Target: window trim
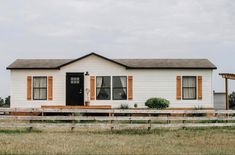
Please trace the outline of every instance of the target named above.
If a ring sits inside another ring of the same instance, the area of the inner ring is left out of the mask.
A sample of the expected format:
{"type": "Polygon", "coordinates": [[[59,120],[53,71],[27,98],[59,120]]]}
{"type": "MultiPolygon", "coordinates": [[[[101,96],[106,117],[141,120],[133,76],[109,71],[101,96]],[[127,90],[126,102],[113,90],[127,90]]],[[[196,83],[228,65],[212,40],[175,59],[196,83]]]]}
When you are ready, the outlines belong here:
{"type": "Polygon", "coordinates": [[[46,101],[48,98],[48,80],[47,76],[34,76],[33,79],[33,84],[32,82],[33,88],[32,86],[33,90],[33,100],[43,101],[44,100],[46,101]],[[38,78],[46,78],[46,87],[40,88],[42,87],[39,88],[35,88],[34,85],[34,80],[38,78]],[[46,98],[45,99],[35,99],[35,93],[34,95],[35,89],[40,89],[38,90],[42,89],[45,89],[46,91],[46,98]]]}
{"type": "Polygon", "coordinates": [[[95,84],[96,90],[96,100],[100,100],[103,101],[101,100],[107,101],[108,100],[112,100],[112,96],[110,95],[112,95],[111,91],[112,83],[112,78],[111,77],[113,76],[96,76],[95,82],[96,80],[95,84]],[[107,99],[98,99],[98,95],[97,97],[98,93],[97,95],[97,89],[101,89],[101,87],[97,87],[97,78],[99,78],[100,77],[109,77],[110,79],[110,87],[104,87],[104,89],[109,89],[110,97],[107,99]]]}
{"type": "Polygon", "coordinates": [[[127,89],[128,83],[128,81],[127,76],[112,76],[112,100],[121,100],[119,101],[127,100],[128,96],[127,98],[128,93],[128,89],[127,91],[128,87],[127,89]],[[114,77],[125,77],[126,79],[126,87],[114,87],[114,79],[113,81],[114,77]],[[122,89],[125,88],[126,90],[126,99],[115,99],[114,96],[114,89],[122,89]]]}
{"type": "Polygon", "coordinates": [[[198,90],[197,81],[197,76],[182,76],[182,100],[197,100],[197,88],[198,90]],[[195,98],[184,98],[184,88],[194,88],[195,90],[195,98]],[[184,78],[191,78],[189,77],[194,78],[195,78],[195,87],[184,87],[183,82],[184,78]]]}

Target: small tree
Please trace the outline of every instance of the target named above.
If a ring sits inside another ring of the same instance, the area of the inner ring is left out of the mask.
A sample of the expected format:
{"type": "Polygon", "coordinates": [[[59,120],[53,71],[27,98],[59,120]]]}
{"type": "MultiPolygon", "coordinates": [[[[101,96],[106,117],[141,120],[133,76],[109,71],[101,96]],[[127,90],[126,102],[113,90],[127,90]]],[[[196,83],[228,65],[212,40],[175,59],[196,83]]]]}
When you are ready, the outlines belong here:
{"type": "Polygon", "coordinates": [[[4,101],[0,96],[0,106],[1,108],[4,104],[4,101]]]}
{"type": "Polygon", "coordinates": [[[9,107],[10,107],[10,96],[9,96],[5,98],[5,102],[4,106],[9,107]]]}
{"type": "Polygon", "coordinates": [[[235,107],[235,92],[232,92],[229,96],[229,107],[231,108],[235,107]]]}

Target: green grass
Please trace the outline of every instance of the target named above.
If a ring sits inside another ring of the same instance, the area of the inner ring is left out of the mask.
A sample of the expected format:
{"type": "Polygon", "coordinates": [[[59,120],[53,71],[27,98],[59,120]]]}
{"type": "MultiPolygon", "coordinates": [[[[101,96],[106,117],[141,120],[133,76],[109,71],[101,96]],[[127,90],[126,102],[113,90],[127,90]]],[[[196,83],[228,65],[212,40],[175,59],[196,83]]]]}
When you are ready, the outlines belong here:
{"type": "Polygon", "coordinates": [[[116,130],[112,131],[106,130],[80,130],[72,132],[53,132],[34,130],[31,131],[26,129],[4,130],[0,130],[0,154],[39,154],[50,154],[54,155],[67,154],[96,154],[100,155],[117,154],[135,154],[139,155],[164,154],[179,154],[186,155],[184,154],[199,155],[212,155],[216,154],[220,155],[231,154],[231,155],[235,153],[235,127],[225,127],[221,128],[215,127],[213,128],[196,128],[170,129],[142,130],[116,130]]]}

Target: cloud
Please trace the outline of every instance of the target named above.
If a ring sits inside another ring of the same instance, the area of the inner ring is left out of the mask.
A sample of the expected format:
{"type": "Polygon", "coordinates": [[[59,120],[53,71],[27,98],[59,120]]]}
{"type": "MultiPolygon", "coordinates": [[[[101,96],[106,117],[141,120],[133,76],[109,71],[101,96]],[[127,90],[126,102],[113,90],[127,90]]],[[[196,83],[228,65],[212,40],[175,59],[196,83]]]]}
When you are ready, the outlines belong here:
{"type": "MultiPolygon", "coordinates": [[[[234,28],[235,22],[235,1],[233,0],[171,0],[88,0],[40,0],[42,1],[30,0],[19,1],[11,0],[2,0],[0,4],[0,57],[4,59],[0,63],[0,75],[5,79],[1,82],[5,84],[3,88],[0,88],[0,96],[9,94],[9,72],[5,71],[5,67],[16,58],[73,58],[78,57],[89,52],[99,52],[104,55],[110,57],[143,57],[192,58],[206,57],[210,59],[219,66],[219,71],[224,72],[228,71],[232,72],[235,68],[231,64],[235,55],[235,32],[234,28]]],[[[223,83],[219,77],[215,75],[215,90],[223,90],[223,83]]]]}

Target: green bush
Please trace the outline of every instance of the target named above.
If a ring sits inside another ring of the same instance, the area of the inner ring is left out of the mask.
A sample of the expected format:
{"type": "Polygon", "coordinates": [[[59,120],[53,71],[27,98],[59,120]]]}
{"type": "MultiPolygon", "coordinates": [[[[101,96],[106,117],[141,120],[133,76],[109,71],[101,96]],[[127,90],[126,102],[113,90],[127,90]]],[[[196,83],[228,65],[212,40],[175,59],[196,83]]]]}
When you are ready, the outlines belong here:
{"type": "Polygon", "coordinates": [[[161,98],[152,98],[148,99],[145,103],[145,107],[146,106],[150,108],[163,109],[167,109],[165,108],[169,107],[170,102],[168,100],[161,98]]]}
{"type": "Polygon", "coordinates": [[[136,104],[135,102],[134,107],[137,108],[138,106],[137,102],[136,104]]]}
{"type": "Polygon", "coordinates": [[[232,92],[229,96],[229,105],[231,109],[235,109],[235,92],[232,92]]]}

